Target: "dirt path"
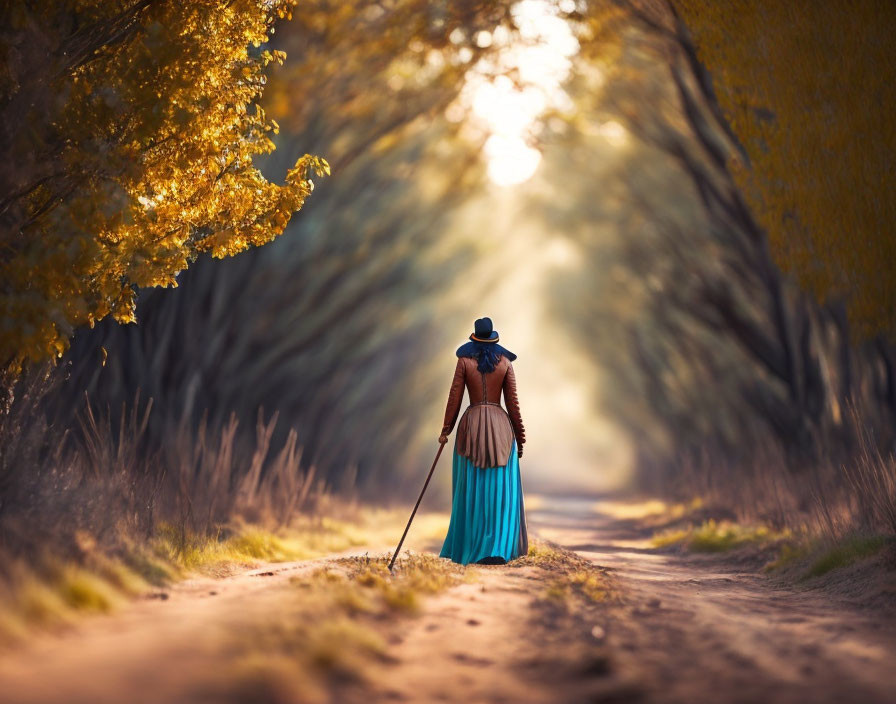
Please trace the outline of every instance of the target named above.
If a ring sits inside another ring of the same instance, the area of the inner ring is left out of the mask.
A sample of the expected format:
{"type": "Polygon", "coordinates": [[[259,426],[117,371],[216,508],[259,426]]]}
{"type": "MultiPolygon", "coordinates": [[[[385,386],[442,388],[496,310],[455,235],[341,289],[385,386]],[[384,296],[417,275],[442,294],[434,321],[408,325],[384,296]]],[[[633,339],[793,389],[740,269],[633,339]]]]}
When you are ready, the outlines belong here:
{"type": "MultiPolygon", "coordinates": [[[[227,578],[191,578],[168,589],[160,590],[115,613],[86,619],[65,633],[36,635],[25,647],[0,655],[0,700],[3,704],[58,703],[131,704],[199,701],[190,693],[206,691],[227,659],[224,644],[250,622],[269,620],[277,612],[279,603],[290,596],[289,581],[327,563],[331,558],[269,564],[227,578]]],[[[344,551],[337,556],[361,555],[365,549],[344,551]]]]}
{"type": "MultiPolygon", "coordinates": [[[[38,636],[24,648],[0,655],[0,699],[4,704],[186,702],[439,702],[688,702],[895,702],[896,694],[896,633],[892,623],[836,602],[819,592],[774,587],[766,577],[722,557],[705,558],[656,552],[649,548],[643,521],[620,517],[619,505],[606,501],[545,499],[528,509],[530,533],[564,546],[611,570],[619,599],[572,609],[544,598],[545,572],[534,567],[472,567],[475,579],[426,598],[420,615],[384,619],[375,625],[388,645],[386,654],[367,667],[363,679],[322,692],[319,684],[293,679],[248,689],[230,689],[232,662],[230,652],[254,623],[275,623],[296,597],[295,580],[332,559],[270,565],[229,578],[192,580],[167,591],[167,598],[143,599],[113,615],[88,619],[66,634],[38,636]]],[[[371,547],[343,554],[361,554],[371,547]]]]}
{"type": "MultiPolygon", "coordinates": [[[[649,547],[650,533],[638,519],[621,519],[612,501],[567,501],[550,504],[531,514],[530,523],[537,533],[611,569],[623,595],[623,603],[612,610],[607,637],[618,673],[641,686],[647,702],[875,703],[896,701],[896,622],[816,590],[778,587],[751,562],[744,566],[727,557],[661,553],[649,547]]],[[[896,581],[890,593],[896,598],[896,581]]]]}

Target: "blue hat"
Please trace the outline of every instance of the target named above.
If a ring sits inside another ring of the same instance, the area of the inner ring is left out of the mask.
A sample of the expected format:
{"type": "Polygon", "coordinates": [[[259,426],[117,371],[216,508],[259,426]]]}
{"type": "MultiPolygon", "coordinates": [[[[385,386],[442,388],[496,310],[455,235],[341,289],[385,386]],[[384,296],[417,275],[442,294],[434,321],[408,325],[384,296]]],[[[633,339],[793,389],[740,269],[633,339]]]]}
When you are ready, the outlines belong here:
{"type": "Polygon", "coordinates": [[[485,343],[489,345],[494,345],[494,351],[499,354],[507,357],[509,361],[515,360],[517,356],[508,350],[497,344],[500,338],[498,332],[493,329],[493,324],[491,319],[486,317],[475,320],[474,327],[474,332],[469,336],[470,342],[465,343],[458,348],[456,352],[458,357],[477,357],[479,353],[480,344],[485,343]]]}
{"type": "Polygon", "coordinates": [[[500,339],[498,332],[494,330],[492,321],[489,317],[485,317],[476,320],[474,324],[474,331],[468,339],[479,342],[496,342],[500,339]]]}

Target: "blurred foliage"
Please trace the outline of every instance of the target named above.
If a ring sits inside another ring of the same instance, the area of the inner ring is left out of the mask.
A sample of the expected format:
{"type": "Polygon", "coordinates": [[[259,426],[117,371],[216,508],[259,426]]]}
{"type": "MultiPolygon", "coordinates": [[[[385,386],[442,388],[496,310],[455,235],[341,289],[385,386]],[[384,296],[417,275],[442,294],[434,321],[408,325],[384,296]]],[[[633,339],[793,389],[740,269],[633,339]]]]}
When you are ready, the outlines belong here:
{"type": "Polygon", "coordinates": [[[627,14],[613,21],[615,41],[623,47],[617,59],[596,72],[589,55],[600,50],[585,43],[569,89],[577,104],[576,118],[545,147],[544,180],[558,183],[567,172],[581,175],[532,203],[531,212],[548,218],[551,228],[567,236],[581,254],[582,264],[552,283],[555,313],[568,322],[571,335],[592,351],[595,364],[603,368],[602,406],[631,436],[642,466],[710,446],[731,454],[762,440],[775,420],[745,408],[746,390],[761,389],[787,405],[787,387],[770,378],[744,342],[752,333],[773,340],[770,298],[756,265],[757,256],[741,230],[716,221],[694,184],[697,177],[718,186],[725,181],[688,124],[677,88],[668,74],[672,47],[656,31],[627,14]],[[731,323],[720,314],[728,307],[740,316],[743,338],[739,340],[731,323]],[[607,139],[614,130],[623,135],[620,142],[607,139]]]}
{"type": "Polygon", "coordinates": [[[477,46],[476,33],[503,24],[512,31],[511,3],[453,2],[306,2],[290,21],[281,23],[267,49],[286,51],[290,59],[270,75],[262,107],[281,125],[274,152],[259,165],[266,172],[279,173],[293,152],[325,154],[335,176],[319,185],[302,214],[277,242],[214,265],[202,258],[179,279],[179,292],[141,291],[138,306],[140,326],[103,325],[77,334],[69,357],[71,405],[83,405],[85,388],[95,406],[115,413],[139,389],[155,403],[147,432],[161,444],[182,418],[214,428],[226,426],[231,411],[240,421],[236,441],[254,445],[253,421],[262,406],[266,417],[280,411],[271,444],[278,447],[294,428],[303,464],[334,485],[384,487],[376,478],[396,476],[407,461],[422,410],[448,390],[442,377],[430,373],[441,352],[451,355],[446,331],[461,312],[450,297],[451,287],[489,247],[475,232],[445,236],[457,206],[484,183],[477,142],[465,142],[441,113],[459,92],[472,63],[492,49],[477,46]]]}
{"type": "Polygon", "coordinates": [[[289,54],[289,61],[275,70],[265,96],[265,106],[284,128],[284,140],[310,145],[325,144],[329,160],[338,171],[370,150],[379,151],[396,145],[403,128],[423,115],[437,116],[456,96],[468,71],[478,60],[496,51],[494,46],[480,47],[475,38],[481,32],[493,32],[497,27],[514,28],[514,20],[510,10],[514,2],[402,0],[351,0],[335,3],[320,0],[304,3],[291,21],[280,28],[275,44],[289,54]],[[317,100],[307,100],[308,94],[317,96],[317,100]]]}
{"type": "Polygon", "coordinates": [[[626,11],[611,20],[611,36],[621,49],[612,62],[594,64],[604,39],[595,47],[585,34],[568,91],[576,100],[577,112],[546,146],[542,182],[550,185],[530,205],[531,217],[543,217],[552,231],[562,232],[583,260],[553,281],[554,309],[600,367],[603,407],[628,433],[636,450],[639,477],[676,492],[689,474],[704,472],[709,483],[724,465],[740,468],[724,476],[746,479],[751,463],[769,458],[780,446],[785,465],[803,466],[823,456],[842,459],[858,448],[857,424],[848,419],[848,408],[856,408],[883,448],[892,443],[896,397],[892,347],[881,342],[853,345],[843,306],[833,303],[821,307],[783,274],[771,257],[767,236],[731,171],[732,162],[747,159],[715,96],[709,74],[699,61],[686,28],[663,1],[621,0],[614,5],[626,11]]]}
{"type": "Polygon", "coordinates": [[[0,229],[3,245],[0,260],[0,365],[17,370],[23,362],[62,354],[74,329],[112,315],[118,322],[134,322],[136,287],[177,286],[176,276],[202,251],[223,258],[277,237],[313,189],[309,174],[329,172],[326,161],[306,154],[288,171],[284,186],[268,182],[251,162],[252,155],[271,151],[277,126],[256,103],[265,84],[264,67],[284,61],[284,53],[259,50],[275,20],[290,15],[293,0],[218,2],[156,3],[145,0],[90,2],[7,2],[0,13],[0,111],[3,126],[0,143],[4,166],[0,175],[0,229]]]}
{"type": "Polygon", "coordinates": [[[845,299],[849,318],[859,337],[868,338],[880,332],[896,335],[896,277],[892,268],[882,263],[896,259],[893,223],[896,219],[896,200],[892,196],[896,180],[892,166],[896,148],[896,125],[891,112],[896,99],[896,8],[874,0],[822,2],[755,2],[721,3],[699,0],[674,0],[673,4],[693,34],[699,57],[713,76],[720,105],[750,159],[733,158],[731,171],[769,235],[774,259],[820,301],[845,299]]]}
{"type": "MultiPolygon", "coordinates": [[[[774,445],[797,457],[846,454],[857,444],[847,408],[857,408],[882,445],[891,441],[896,399],[896,355],[883,341],[854,346],[843,304],[819,304],[781,272],[739,166],[752,163],[750,148],[733,130],[685,25],[665,0],[593,0],[564,13],[580,48],[566,86],[571,108],[556,107],[534,129],[544,161],[532,181],[496,195],[484,182],[483,135],[450,109],[476,64],[500,51],[499,33],[512,42],[525,40],[513,14],[514,2],[427,2],[412,0],[309,1],[248,56],[290,56],[286,63],[272,67],[257,114],[281,127],[266,132],[255,163],[267,177],[288,171],[297,153],[324,154],[334,170],[278,241],[218,263],[203,255],[178,280],[179,292],[140,288],[140,326],[120,326],[108,319],[77,333],[65,361],[66,386],[53,413],[73,418],[86,402],[113,427],[125,417],[137,390],[154,401],[144,434],[148,447],[164,448],[192,427],[201,438],[225,435],[242,457],[259,447],[280,448],[286,463],[335,488],[360,488],[380,495],[401,489],[409,469],[422,467],[422,431],[432,410],[443,405],[454,341],[446,337],[497,281],[545,280],[552,324],[559,319],[591,363],[582,386],[598,377],[605,412],[629,434],[642,474],[680,483],[689,466],[748,466],[774,445]]],[[[525,301],[527,319],[542,323],[541,299],[525,301]]],[[[505,75],[519,82],[520,71],[511,66],[505,75]]],[[[557,371],[571,359],[550,358],[557,371]]]]}

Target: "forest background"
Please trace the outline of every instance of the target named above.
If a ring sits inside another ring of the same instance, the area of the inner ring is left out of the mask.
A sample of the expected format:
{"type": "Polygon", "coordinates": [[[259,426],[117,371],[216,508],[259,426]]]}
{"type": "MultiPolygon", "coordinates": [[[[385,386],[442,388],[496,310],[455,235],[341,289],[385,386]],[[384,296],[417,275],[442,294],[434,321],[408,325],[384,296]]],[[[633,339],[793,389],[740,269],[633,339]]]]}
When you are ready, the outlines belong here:
{"type": "MultiPolygon", "coordinates": [[[[699,497],[739,518],[836,539],[896,534],[896,385],[893,162],[893,12],[873,2],[708,3],[693,1],[528,0],[503,2],[392,0],[155,3],[150,0],[9,3],[1,12],[0,205],[3,405],[0,411],[0,550],[8,562],[40,566],[46,552],[83,560],[85,535],[111,553],[175,526],[182,541],[216,534],[237,518],[275,526],[318,511],[335,495],[373,503],[409,501],[435,446],[455,352],[476,317],[490,314],[517,360],[522,409],[530,437],[524,464],[527,488],[563,492],[635,488],[678,501],[699,497]]],[[[447,504],[448,473],[435,484],[432,502],[447,504]]]]}

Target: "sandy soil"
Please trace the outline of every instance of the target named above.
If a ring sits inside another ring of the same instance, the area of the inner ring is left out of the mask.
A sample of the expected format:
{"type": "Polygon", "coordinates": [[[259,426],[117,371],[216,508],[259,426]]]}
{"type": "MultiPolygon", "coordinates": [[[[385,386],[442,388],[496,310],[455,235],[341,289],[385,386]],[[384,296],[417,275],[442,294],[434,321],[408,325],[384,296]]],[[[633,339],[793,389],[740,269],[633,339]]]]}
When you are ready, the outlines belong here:
{"type": "MultiPolygon", "coordinates": [[[[778,584],[760,569],[761,562],[722,555],[701,555],[653,550],[648,540],[652,533],[639,518],[627,518],[612,501],[569,501],[546,505],[529,520],[537,533],[611,569],[623,595],[622,603],[611,609],[607,636],[617,674],[637,683],[648,702],[851,703],[896,702],[896,621],[891,610],[882,618],[877,591],[871,603],[824,590],[778,584]]],[[[887,575],[890,602],[896,602],[896,572],[887,575]]]]}
{"type": "MultiPolygon", "coordinates": [[[[723,556],[708,557],[657,551],[649,547],[647,522],[611,501],[544,498],[529,503],[530,534],[554,541],[611,570],[617,599],[569,610],[544,599],[544,573],[533,567],[477,567],[476,582],[460,584],[426,600],[420,615],[385,620],[380,628],[389,645],[388,657],[370,669],[363,684],[333,690],[332,702],[638,702],[857,702],[896,702],[896,627],[877,612],[817,590],[778,586],[751,564],[723,556]]],[[[222,646],[254,621],[268,618],[290,597],[290,579],[327,563],[328,559],[263,566],[226,579],[192,579],[154,598],[142,599],[112,615],[87,619],[63,634],[43,634],[17,650],[0,654],[0,701],[11,704],[62,702],[104,704],[217,701],[197,681],[214,673],[226,684],[228,660],[222,646]]],[[[268,690],[227,695],[226,701],[303,701],[303,693],[268,690]]],[[[373,546],[340,555],[391,549],[387,546],[373,546]]]]}
{"type": "MultiPolygon", "coordinates": [[[[196,701],[191,693],[204,691],[216,672],[230,662],[222,646],[251,622],[267,620],[278,608],[278,602],[290,597],[289,579],[328,563],[328,558],[307,561],[269,564],[229,577],[189,579],[171,588],[158,591],[112,614],[91,617],[64,632],[37,635],[24,647],[0,655],[0,701],[4,704],[61,703],[128,704],[196,701]]],[[[339,557],[365,553],[363,549],[342,552],[339,557]]]]}

